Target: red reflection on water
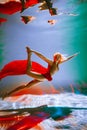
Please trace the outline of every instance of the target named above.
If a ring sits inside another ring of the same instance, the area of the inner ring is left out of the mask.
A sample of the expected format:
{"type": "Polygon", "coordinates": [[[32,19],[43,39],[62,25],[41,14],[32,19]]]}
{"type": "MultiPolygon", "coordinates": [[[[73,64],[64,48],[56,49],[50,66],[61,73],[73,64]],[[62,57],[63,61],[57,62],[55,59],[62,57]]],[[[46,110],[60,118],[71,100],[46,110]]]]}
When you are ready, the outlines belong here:
{"type": "MultiPolygon", "coordinates": [[[[4,3],[0,3],[0,13],[5,14],[9,14],[10,15],[22,10],[22,3],[19,1],[11,1],[4,3]]],[[[25,8],[31,7],[32,6],[40,2],[38,1],[40,0],[26,0],[25,4],[25,8]]]]}
{"type": "Polygon", "coordinates": [[[17,121],[24,118],[23,116],[16,116],[13,115],[9,116],[0,116],[0,123],[4,121],[17,121]]]}
{"type": "Polygon", "coordinates": [[[8,20],[5,18],[0,18],[0,24],[6,22],[8,20]]]}
{"type": "Polygon", "coordinates": [[[22,6],[20,2],[12,1],[2,4],[0,4],[0,13],[5,14],[10,14],[10,15],[19,11],[22,9],[22,6]]]}
{"type": "Polygon", "coordinates": [[[65,115],[67,116],[62,116],[56,119],[56,121],[61,121],[72,116],[73,115],[65,115]]]}
{"type": "MultiPolygon", "coordinates": [[[[12,115],[7,114],[6,116],[0,116],[0,130],[3,126],[5,130],[7,128],[19,121],[23,119],[25,117],[21,115],[16,116],[15,114],[10,114],[12,115]]],[[[4,114],[4,113],[5,112],[1,113],[4,114]]]]}
{"type": "Polygon", "coordinates": [[[37,115],[31,115],[26,117],[17,123],[8,128],[7,130],[20,130],[18,129],[22,130],[26,130],[31,128],[35,126],[39,123],[48,118],[49,116],[49,114],[43,112],[39,112],[37,113],[35,114],[37,115]]]}
{"type": "Polygon", "coordinates": [[[4,123],[7,128],[6,130],[26,130],[34,127],[41,122],[46,119],[50,118],[50,117],[57,121],[63,120],[64,119],[70,116],[72,111],[68,108],[52,107],[48,107],[49,106],[45,105],[43,106],[42,106],[34,108],[27,108],[15,109],[1,110],[1,112],[3,112],[2,114],[4,114],[4,113],[5,111],[6,113],[5,112],[6,115],[8,111],[9,112],[11,113],[11,112],[13,113],[7,116],[7,114],[6,116],[4,115],[3,116],[2,118],[0,115],[0,126],[2,122],[3,123],[4,123]],[[15,112],[17,113],[14,113],[15,112]]]}

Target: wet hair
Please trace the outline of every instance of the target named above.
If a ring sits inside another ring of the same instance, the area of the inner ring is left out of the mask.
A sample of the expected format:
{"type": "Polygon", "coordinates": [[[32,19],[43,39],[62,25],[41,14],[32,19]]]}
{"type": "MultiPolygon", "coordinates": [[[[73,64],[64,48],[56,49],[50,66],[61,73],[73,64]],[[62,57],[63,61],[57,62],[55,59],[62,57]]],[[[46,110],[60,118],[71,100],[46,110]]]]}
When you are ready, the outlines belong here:
{"type": "Polygon", "coordinates": [[[57,61],[59,58],[59,63],[60,63],[66,59],[66,57],[62,54],[58,52],[54,53],[53,57],[54,61],[57,61]]]}

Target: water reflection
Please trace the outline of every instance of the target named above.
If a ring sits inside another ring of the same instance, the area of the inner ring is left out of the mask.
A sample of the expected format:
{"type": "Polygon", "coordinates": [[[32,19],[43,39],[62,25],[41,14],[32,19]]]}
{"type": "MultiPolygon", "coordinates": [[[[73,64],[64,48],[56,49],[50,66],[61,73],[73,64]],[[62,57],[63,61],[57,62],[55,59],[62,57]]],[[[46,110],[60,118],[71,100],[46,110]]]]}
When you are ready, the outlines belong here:
{"type": "MultiPolygon", "coordinates": [[[[42,107],[32,108],[27,108],[15,109],[1,110],[0,112],[1,112],[5,113],[6,111],[7,117],[6,115],[2,116],[0,116],[0,123],[6,124],[7,121],[7,125],[11,120],[11,125],[12,123],[13,122],[17,122],[13,125],[11,126],[6,130],[17,130],[19,129],[24,130],[29,129],[35,126],[39,123],[51,117],[52,118],[55,120],[62,120],[68,117],[69,117],[70,113],[71,115],[72,110],[69,108],[56,107],[40,106],[42,107]],[[14,113],[12,114],[9,113],[14,113]],[[31,115],[28,115],[29,114],[31,115]]],[[[61,126],[61,127],[65,128],[64,127],[66,128],[68,126],[61,126]]]]}
{"type": "Polygon", "coordinates": [[[27,95],[19,96],[9,97],[3,100],[0,100],[0,104],[3,104],[1,105],[0,106],[0,122],[1,128],[3,127],[8,128],[8,130],[18,129],[19,128],[25,130],[29,128],[30,130],[30,128],[34,129],[34,127],[38,128],[38,125],[45,130],[47,130],[45,127],[45,126],[50,129],[53,128],[53,130],[56,128],[67,129],[73,130],[73,125],[75,129],[79,129],[83,127],[87,124],[87,102],[87,97],[83,95],[79,95],[71,93],[63,93],[61,94],[57,94],[39,95],[27,95]],[[85,121],[84,118],[84,114],[85,116],[85,121]]]}

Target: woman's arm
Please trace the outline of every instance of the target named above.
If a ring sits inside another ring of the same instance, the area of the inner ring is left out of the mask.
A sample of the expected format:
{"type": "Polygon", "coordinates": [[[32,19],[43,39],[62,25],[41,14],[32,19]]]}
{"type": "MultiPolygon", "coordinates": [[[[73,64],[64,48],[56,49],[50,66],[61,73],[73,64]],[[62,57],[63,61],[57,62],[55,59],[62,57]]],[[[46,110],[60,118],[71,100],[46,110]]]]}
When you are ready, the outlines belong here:
{"type": "Polygon", "coordinates": [[[53,61],[45,57],[45,56],[38,52],[33,50],[30,51],[32,52],[38,56],[40,58],[46,62],[50,65],[52,65],[53,61]]]}

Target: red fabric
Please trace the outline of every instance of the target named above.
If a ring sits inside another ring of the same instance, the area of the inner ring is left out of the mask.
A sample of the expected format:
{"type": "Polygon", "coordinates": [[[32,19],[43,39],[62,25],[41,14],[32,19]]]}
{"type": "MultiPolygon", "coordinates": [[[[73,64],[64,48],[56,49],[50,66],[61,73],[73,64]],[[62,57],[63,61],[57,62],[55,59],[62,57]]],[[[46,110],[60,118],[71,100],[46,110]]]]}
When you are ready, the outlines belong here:
{"type": "MultiPolygon", "coordinates": [[[[10,14],[10,15],[17,12],[22,10],[22,6],[21,2],[14,1],[11,1],[7,2],[3,4],[1,2],[0,7],[0,13],[5,14],[10,14]]],[[[25,7],[27,8],[39,3],[39,0],[26,0],[25,7]]]]}
{"type": "Polygon", "coordinates": [[[49,72],[44,73],[46,74],[41,74],[47,79],[49,80],[47,81],[51,81],[52,79],[52,78],[49,72]]]}
{"type": "MultiPolygon", "coordinates": [[[[14,61],[13,61],[5,65],[0,72],[0,79],[1,79],[7,76],[18,75],[26,74],[27,64],[27,60],[16,60],[14,61]]],[[[32,66],[31,71],[33,71],[41,74],[50,81],[51,79],[52,81],[51,75],[50,77],[49,69],[44,67],[38,63],[36,62],[32,62],[32,66]]]]}
{"type": "Polygon", "coordinates": [[[42,73],[43,76],[50,81],[52,80],[52,78],[50,74],[50,65],[48,65],[47,71],[44,73],[42,73]]]}

